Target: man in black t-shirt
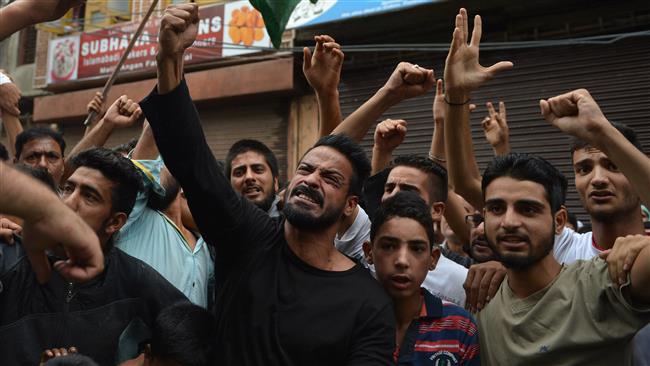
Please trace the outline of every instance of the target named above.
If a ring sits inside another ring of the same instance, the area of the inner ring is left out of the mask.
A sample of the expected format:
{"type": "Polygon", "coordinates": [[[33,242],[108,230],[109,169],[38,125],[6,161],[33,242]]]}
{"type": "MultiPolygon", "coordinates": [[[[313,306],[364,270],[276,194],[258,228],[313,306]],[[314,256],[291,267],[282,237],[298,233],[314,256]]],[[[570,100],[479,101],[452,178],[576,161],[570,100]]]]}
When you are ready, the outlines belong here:
{"type": "Polygon", "coordinates": [[[182,186],[194,218],[206,242],[215,247],[216,256],[229,265],[214,268],[221,282],[216,312],[217,328],[217,364],[226,365],[390,365],[395,331],[390,299],[365,268],[342,255],[333,245],[341,215],[355,208],[363,182],[370,170],[369,162],[358,145],[345,136],[326,136],[304,155],[287,189],[283,218],[271,218],[248,200],[235,193],[206,142],[197,113],[182,75],[183,52],[196,39],[199,10],[194,3],[170,6],[161,20],[158,59],[158,85],[140,105],[151,125],[158,146],[168,168],[182,186]]]}

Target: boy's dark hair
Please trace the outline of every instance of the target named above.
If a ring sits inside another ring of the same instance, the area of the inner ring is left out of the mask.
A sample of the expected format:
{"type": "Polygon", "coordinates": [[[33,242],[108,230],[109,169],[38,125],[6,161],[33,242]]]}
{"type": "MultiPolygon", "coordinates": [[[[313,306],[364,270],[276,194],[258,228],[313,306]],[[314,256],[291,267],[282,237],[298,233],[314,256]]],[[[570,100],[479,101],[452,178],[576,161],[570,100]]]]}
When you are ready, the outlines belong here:
{"type": "Polygon", "coordinates": [[[396,157],[391,165],[391,169],[397,166],[406,166],[415,168],[429,175],[429,195],[432,201],[429,203],[440,202],[446,202],[448,193],[448,183],[447,170],[427,157],[420,156],[413,154],[409,154],[396,157]]]}
{"type": "Polygon", "coordinates": [[[7,150],[5,146],[0,142],[0,161],[5,161],[5,162],[9,160],[9,155],[7,150]]]}
{"type": "Polygon", "coordinates": [[[47,127],[34,127],[27,129],[17,135],[15,143],[16,159],[20,158],[24,145],[29,142],[36,139],[50,138],[58,144],[60,148],[62,157],[64,156],[66,144],[62,136],[59,132],[47,127]]]}
{"type": "Polygon", "coordinates": [[[435,240],[433,221],[431,215],[430,207],[419,195],[414,192],[406,191],[400,191],[395,194],[384,201],[374,214],[371,224],[370,239],[374,242],[375,236],[383,224],[387,221],[396,217],[400,217],[412,219],[418,222],[426,230],[430,245],[430,247],[433,247],[435,240]]]}
{"type": "Polygon", "coordinates": [[[57,188],[56,184],[51,176],[46,169],[36,168],[22,163],[14,164],[14,168],[34,178],[44,184],[48,188],[52,191],[56,193],[57,192],[57,188]]]}
{"type": "Polygon", "coordinates": [[[44,363],[45,366],[97,366],[99,365],[89,357],[84,355],[78,354],[69,354],[71,355],[56,357],[51,359],[44,363]]]}
{"type": "Polygon", "coordinates": [[[180,302],[167,307],[160,312],[155,321],[152,332],[151,349],[152,356],[174,361],[186,366],[196,366],[211,365],[213,361],[216,338],[216,324],[213,316],[209,311],[188,302],[180,302]]]}
{"type": "Polygon", "coordinates": [[[568,182],[565,176],[550,163],[544,159],[536,155],[521,153],[512,153],[495,157],[489,164],[484,173],[481,185],[484,198],[485,196],[486,187],[494,180],[501,177],[510,177],[517,180],[526,181],[531,181],[540,184],[544,187],[547,200],[549,201],[552,213],[556,213],[561,207],[565,201],[568,182]]]}
{"type": "MultiPolygon", "coordinates": [[[[643,148],[641,144],[635,131],[631,128],[624,124],[615,122],[611,122],[612,126],[613,126],[632,144],[640,151],[643,152],[643,148]]],[[[591,146],[588,142],[574,137],[571,144],[571,154],[576,151],[591,146]]]]}
{"type": "Polygon", "coordinates": [[[105,148],[94,148],[82,152],[74,156],[71,160],[71,164],[74,170],[80,167],[85,167],[98,170],[109,180],[116,184],[111,191],[112,213],[119,212],[123,212],[128,216],[131,212],[135,203],[136,197],[138,192],[141,188],[141,179],[137,169],[131,161],[118,153],[105,148]]]}
{"type": "Polygon", "coordinates": [[[132,139],[125,143],[116,146],[112,148],[113,151],[126,155],[130,153],[135,147],[137,145],[138,139],[134,138],[133,138],[132,139]]]}
{"type": "Polygon", "coordinates": [[[308,152],[317,147],[322,146],[333,148],[345,156],[352,166],[353,173],[350,179],[348,195],[360,196],[364,182],[369,176],[371,169],[370,162],[362,148],[353,140],[346,135],[338,134],[332,134],[320,138],[308,152]]]}
{"type": "Polygon", "coordinates": [[[225,175],[230,179],[232,166],[232,160],[239,155],[251,151],[256,152],[264,156],[267,164],[271,170],[273,178],[278,178],[279,174],[278,169],[278,163],[275,154],[263,143],[257,140],[247,139],[243,139],[234,143],[228,151],[225,161],[225,175]]]}

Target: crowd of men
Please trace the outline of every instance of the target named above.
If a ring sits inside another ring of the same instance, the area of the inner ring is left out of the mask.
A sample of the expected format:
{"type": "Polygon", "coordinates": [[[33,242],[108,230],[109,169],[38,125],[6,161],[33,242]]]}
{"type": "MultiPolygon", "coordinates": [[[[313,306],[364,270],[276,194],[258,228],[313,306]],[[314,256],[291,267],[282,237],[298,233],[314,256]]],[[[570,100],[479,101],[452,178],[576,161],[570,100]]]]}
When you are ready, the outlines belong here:
{"type": "MultiPolygon", "coordinates": [[[[198,8],[194,3],[168,6],[161,21],[158,43],[156,87],[139,103],[123,95],[108,106],[99,94],[87,106],[99,116],[68,154],[62,134],[47,127],[23,128],[18,117],[20,92],[7,74],[0,73],[0,111],[8,142],[0,151],[0,263],[0,364],[7,365],[514,365],[650,364],[650,240],[645,231],[650,195],[650,163],[631,127],[609,121],[587,90],[574,90],[539,102],[542,118],[574,140],[567,153],[575,172],[575,185],[591,223],[591,231],[579,233],[565,206],[567,178],[541,156],[510,151],[505,103],[490,104],[482,126],[496,156],[481,176],[477,167],[469,125],[472,93],[490,79],[514,66],[506,60],[485,68],[479,64],[481,17],[474,17],[472,33],[465,8],[457,13],[443,78],[437,81],[432,70],[402,61],[377,93],[344,120],[341,115],[337,91],[344,54],[331,36],[316,36],[313,51],[305,47],[303,72],[318,98],[321,137],[303,156],[284,187],[274,152],[258,140],[238,140],[221,163],[209,149],[183,74],[183,53],[197,38],[198,8]],[[405,139],[408,126],[405,120],[384,120],[376,126],[371,160],[357,143],[389,107],[435,89],[430,152],[393,157],[393,152],[405,139]],[[142,133],[133,144],[112,149],[103,147],[113,130],[142,123],[142,133]]],[[[79,0],[17,0],[0,11],[0,39],[29,24],[55,19],[79,0]]]]}

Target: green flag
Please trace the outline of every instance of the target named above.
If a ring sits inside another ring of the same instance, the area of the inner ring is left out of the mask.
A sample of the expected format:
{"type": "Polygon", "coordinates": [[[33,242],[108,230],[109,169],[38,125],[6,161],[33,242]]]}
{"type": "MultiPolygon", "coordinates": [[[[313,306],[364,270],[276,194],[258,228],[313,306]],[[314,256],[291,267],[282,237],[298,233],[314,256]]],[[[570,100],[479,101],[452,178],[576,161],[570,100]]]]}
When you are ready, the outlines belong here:
{"type": "MultiPolygon", "coordinates": [[[[288,22],[290,16],[300,0],[250,0],[251,5],[261,13],[268,33],[275,48],[278,50],[281,44],[282,35],[288,22]]],[[[309,0],[313,3],[315,3],[319,0],[309,0]]]]}

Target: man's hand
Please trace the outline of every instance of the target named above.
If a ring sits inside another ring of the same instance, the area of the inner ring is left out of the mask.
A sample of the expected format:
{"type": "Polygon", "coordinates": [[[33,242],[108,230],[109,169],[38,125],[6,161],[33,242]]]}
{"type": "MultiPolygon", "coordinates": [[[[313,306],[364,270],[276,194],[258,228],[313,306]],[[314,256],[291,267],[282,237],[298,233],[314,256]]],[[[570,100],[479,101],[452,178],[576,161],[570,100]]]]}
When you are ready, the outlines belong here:
{"type": "Polygon", "coordinates": [[[115,101],[109,108],[104,118],[105,122],[109,123],[115,127],[122,128],[131,126],[142,117],[142,111],[138,104],[124,95],[123,95],[115,101]]]}
{"type": "Polygon", "coordinates": [[[479,47],[482,31],[482,22],[480,16],[475,16],[474,22],[474,26],[469,46],[467,42],[469,34],[468,27],[468,19],[466,10],[461,8],[455,19],[455,27],[452,41],[446,61],[444,74],[445,88],[448,100],[452,103],[465,103],[469,98],[470,93],[491,79],[497,74],[502,71],[513,68],[512,62],[506,61],[499,62],[487,68],[484,67],[479,64],[479,47]]]}
{"type": "Polygon", "coordinates": [[[0,110],[1,110],[12,115],[19,116],[20,114],[20,110],[18,106],[21,96],[21,92],[13,82],[10,82],[0,85],[0,110]]]}
{"type": "Polygon", "coordinates": [[[466,292],[466,299],[465,308],[473,312],[479,311],[493,298],[506,275],[506,269],[500,262],[494,261],[488,261],[488,262],[472,265],[469,269],[467,277],[463,286],[466,292]]]}
{"type": "Polygon", "coordinates": [[[88,113],[95,112],[97,117],[98,118],[102,118],[105,112],[105,102],[101,92],[96,92],[92,99],[87,105],[87,111],[88,113]]]}
{"type": "Polygon", "coordinates": [[[308,82],[315,91],[320,94],[337,92],[338,88],[344,55],[339,44],[331,37],[326,35],[314,36],[316,43],[313,55],[308,47],[303,48],[303,72],[308,82]]]}
{"type": "Polygon", "coordinates": [[[2,240],[6,243],[12,245],[14,244],[14,235],[18,235],[22,232],[22,227],[10,220],[6,218],[2,217],[0,220],[0,240],[2,240]]]}
{"type": "Polygon", "coordinates": [[[422,95],[429,91],[436,83],[433,70],[420,67],[420,66],[411,64],[407,62],[400,62],[383,87],[383,89],[400,101],[406,99],[422,95]]]}
{"type": "Polygon", "coordinates": [[[481,124],[486,138],[497,154],[501,154],[505,151],[509,150],[509,129],[506,118],[506,108],[504,102],[499,102],[499,112],[495,111],[494,107],[490,101],[486,104],[489,114],[489,115],[485,117],[481,124]]]}
{"type": "Polygon", "coordinates": [[[374,147],[380,151],[391,152],[399,146],[404,140],[407,130],[407,122],[404,120],[396,120],[386,119],[377,125],[374,136],[374,147]]]}
{"type": "Polygon", "coordinates": [[[48,361],[56,357],[66,356],[70,354],[75,354],[78,352],[76,347],[71,347],[67,349],[65,348],[54,348],[45,350],[42,354],[40,361],[39,366],[43,366],[48,361]]]}
{"type": "Polygon", "coordinates": [[[603,114],[598,105],[588,91],[584,89],[579,89],[545,100],[540,100],[541,115],[555,127],[566,133],[576,137],[596,146],[599,139],[607,128],[612,126],[603,114]]]}
{"type": "Polygon", "coordinates": [[[643,235],[628,235],[628,236],[616,238],[613,248],[600,254],[600,257],[606,260],[610,276],[613,284],[620,286],[626,283],[631,269],[634,262],[641,251],[650,244],[650,237],[643,235]]]}
{"type": "Polygon", "coordinates": [[[198,16],[198,4],[188,3],[190,4],[180,4],[167,7],[161,20],[159,35],[159,57],[165,58],[169,57],[173,58],[182,57],[185,49],[191,46],[197,37],[199,17],[198,16]]]}

